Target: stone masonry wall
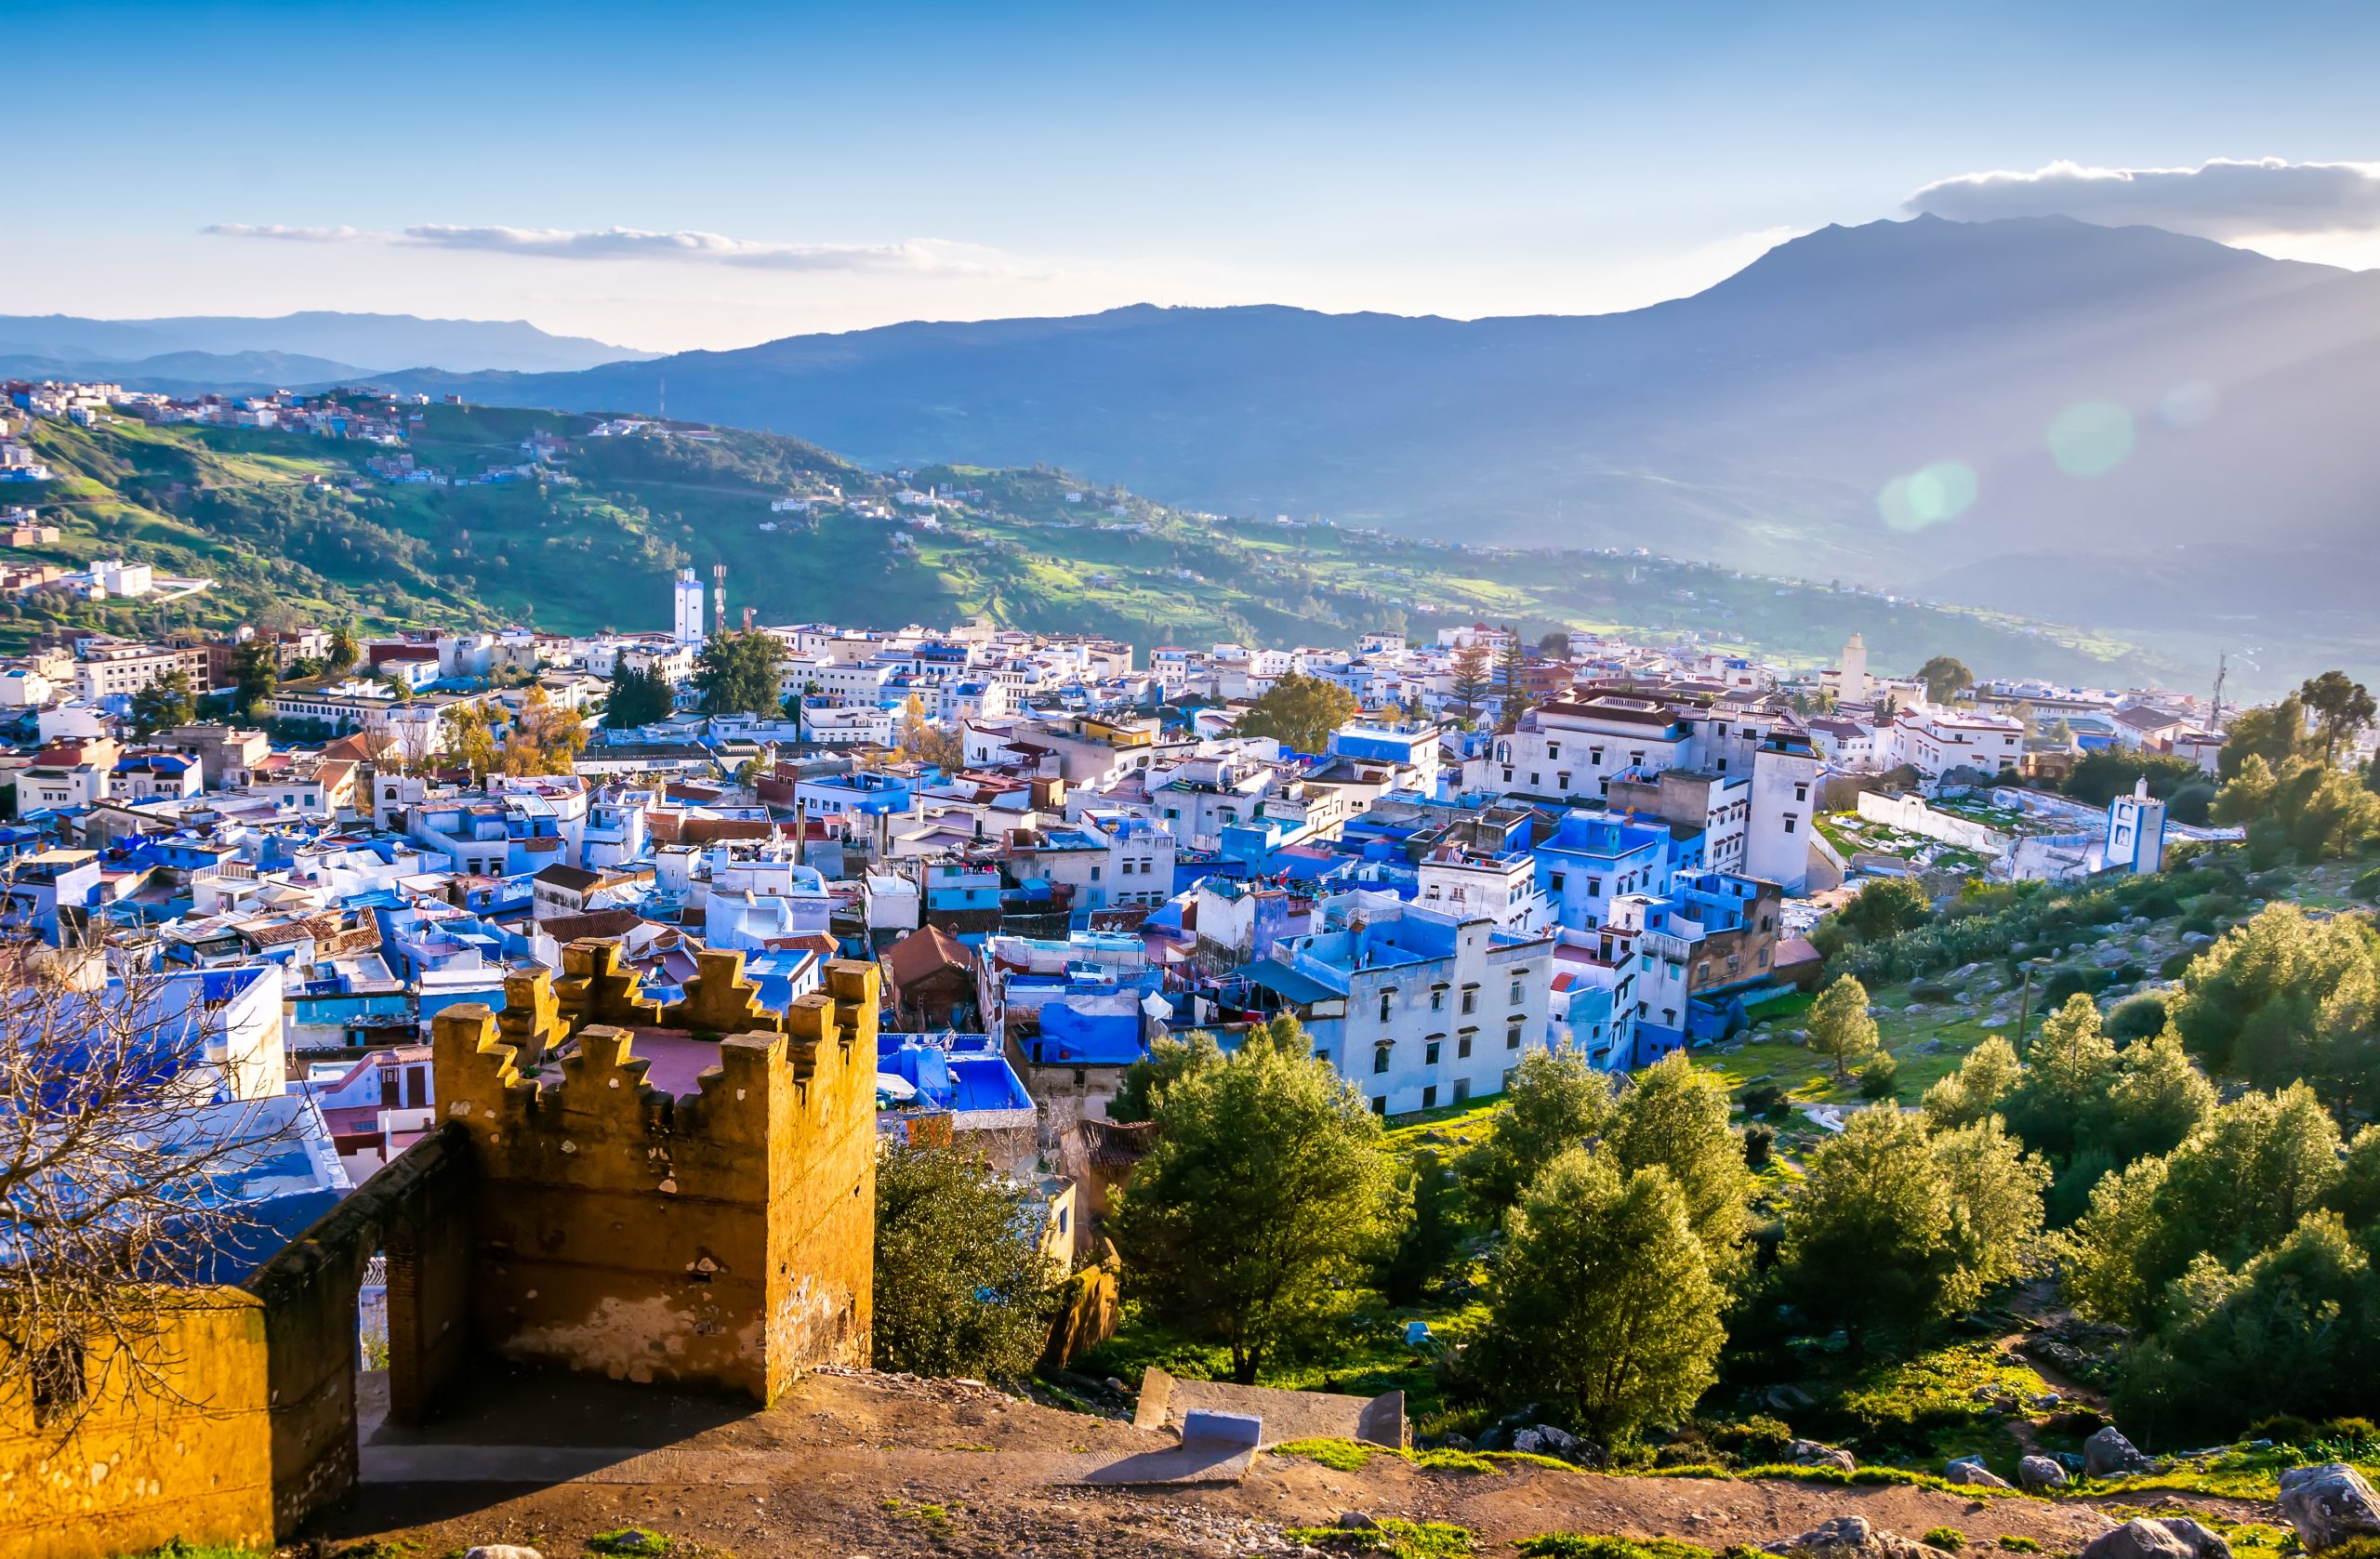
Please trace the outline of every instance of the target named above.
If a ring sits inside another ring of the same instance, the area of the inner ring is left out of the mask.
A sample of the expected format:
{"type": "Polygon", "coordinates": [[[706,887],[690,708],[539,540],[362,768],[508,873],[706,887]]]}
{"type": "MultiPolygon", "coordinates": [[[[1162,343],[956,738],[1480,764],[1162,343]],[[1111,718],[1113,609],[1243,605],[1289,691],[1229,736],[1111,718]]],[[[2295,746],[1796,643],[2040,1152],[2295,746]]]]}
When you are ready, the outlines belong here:
{"type": "MultiPolygon", "coordinates": [[[[505,1016],[473,1005],[448,1010],[433,1025],[438,1100],[469,1138],[475,1172],[473,1322],[481,1344],[513,1359],[602,1372],[614,1378],[734,1389],[769,1402],[808,1364],[866,1361],[872,1275],[876,971],[869,963],[830,964],[825,990],[799,999],[779,1028],[727,1034],[695,1093],[676,1100],[649,1086],[629,1029],[601,1019],[625,1015],[658,1026],[612,946],[568,948],[557,1021],[532,992],[510,993],[505,1016]],[[546,1067],[558,1080],[522,1079],[506,1032],[552,1021],[576,1025],[575,1052],[546,1067]]],[[[673,1017],[760,1019],[741,995],[741,955],[713,956],[673,1017]]]]}

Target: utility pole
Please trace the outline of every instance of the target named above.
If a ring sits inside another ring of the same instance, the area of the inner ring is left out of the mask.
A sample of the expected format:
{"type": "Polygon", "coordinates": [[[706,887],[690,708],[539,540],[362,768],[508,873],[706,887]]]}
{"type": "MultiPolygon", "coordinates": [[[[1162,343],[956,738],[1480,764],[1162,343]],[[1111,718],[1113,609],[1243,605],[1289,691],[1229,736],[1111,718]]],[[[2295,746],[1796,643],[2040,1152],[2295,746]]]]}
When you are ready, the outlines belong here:
{"type": "Polygon", "coordinates": [[[2211,725],[2214,730],[2220,731],[2222,721],[2223,692],[2228,675],[2228,652],[2219,654],[2217,673],[2214,686],[2211,725]]]}

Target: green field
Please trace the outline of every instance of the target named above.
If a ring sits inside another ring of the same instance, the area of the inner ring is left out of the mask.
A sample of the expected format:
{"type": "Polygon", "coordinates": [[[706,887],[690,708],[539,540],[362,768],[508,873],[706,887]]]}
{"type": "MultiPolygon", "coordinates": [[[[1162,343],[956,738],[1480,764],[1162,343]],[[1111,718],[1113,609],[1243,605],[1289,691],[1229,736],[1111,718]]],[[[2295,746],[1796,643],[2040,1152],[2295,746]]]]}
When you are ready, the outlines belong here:
{"type": "Polygon", "coordinates": [[[866,472],[798,440],[726,429],[715,437],[585,437],[595,418],[526,410],[438,405],[421,408],[406,449],[457,485],[390,485],[363,473],[377,446],[285,432],[115,422],[89,429],[42,422],[32,440],[63,480],[25,493],[62,525],[61,540],[37,555],[66,564],[121,551],[169,573],[215,576],[218,588],[183,604],[0,605],[0,642],[20,644],[63,620],[132,632],[283,616],[390,626],[524,624],[559,632],[647,628],[665,623],[671,572],[725,564],[731,616],[748,605],[765,623],[821,619],[878,628],[977,615],[1029,630],[1103,633],[1134,643],[1348,643],[1367,630],[1415,634],[1480,618],[1544,630],[1620,632],[1819,665],[1856,629],[1884,668],[1951,653],[1987,673],[2097,680],[2154,675],[2162,665],[2136,645],[1991,613],[1919,603],[1645,557],[1578,552],[1467,551],[1320,526],[1192,515],[1047,469],[931,468],[896,475],[866,472]],[[981,494],[931,531],[856,514],[906,483],[981,494]],[[535,433],[570,441],[559,466],[572,480],[482,485],[469,479],[527,458],[521,443],[535,433]],[[839,490],[847,502],[813,514],[773,514],[770,499],[839,490]]]}

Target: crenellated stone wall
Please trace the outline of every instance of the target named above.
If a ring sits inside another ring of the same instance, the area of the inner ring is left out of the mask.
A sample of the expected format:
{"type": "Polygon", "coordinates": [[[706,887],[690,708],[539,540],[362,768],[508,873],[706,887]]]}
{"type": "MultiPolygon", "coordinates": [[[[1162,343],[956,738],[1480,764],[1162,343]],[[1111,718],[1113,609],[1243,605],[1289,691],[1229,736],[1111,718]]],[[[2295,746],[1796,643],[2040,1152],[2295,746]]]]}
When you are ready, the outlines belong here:
{"type": "Polygon", "coordinates": [[[809,1364],[866,1362],[872,1268],[877,966],[849,961],[828,965],[826,990],[799,998],[780,1020],[760,1009],[737,953],[706,953],[683,999],[664,1011],[618,964],[615,944],[573,944],[549,1010],[534,977],[509,990],[505,1011],[457,1006],[434,1021],[437,1094],[448,1121],[469,1135],[475,1172],[473,1323],[480,1344],[512,1359],[600,1371],[615,1378],[728,1388],[771,1402],[809,1364]],[[701,1074],[696,1092],[676,1099],[648,1085],[649,1063],[635,1055],[636,1028],[672,1028],[700,1038],[734,1023],[748,1025],[717,1039],[718,1064],[701,1074]],[[548,1060],[539,1077],[523,1077],[513,1036],[536,1033],[548,1060]]]}

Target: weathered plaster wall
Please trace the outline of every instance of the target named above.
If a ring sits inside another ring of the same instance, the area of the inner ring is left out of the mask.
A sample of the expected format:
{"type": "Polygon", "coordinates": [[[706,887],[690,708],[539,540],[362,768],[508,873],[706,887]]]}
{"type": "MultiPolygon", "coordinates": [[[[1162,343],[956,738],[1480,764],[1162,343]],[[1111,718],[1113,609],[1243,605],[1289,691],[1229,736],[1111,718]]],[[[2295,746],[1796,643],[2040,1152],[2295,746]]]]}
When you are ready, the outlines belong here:
{"type": "Polygon", "coordinates": [[[158,1388],[136,1378],[125,1360],[96,1352],[87,1364],[93,1396],[78,1423],[39,1424],[21,1372],[0,1379],[0,1552],[30,1559],[96,1559],[149,1550],[179,1534],[268,1547],[274,1531],[264,1301],[234,1288],[205,1288],[174,1295],[158,1335],[142,1345],[158,1388]]]}

